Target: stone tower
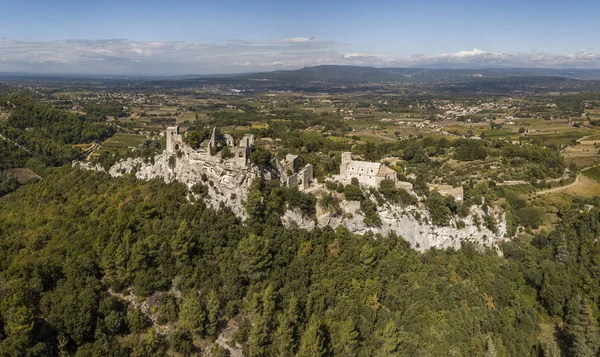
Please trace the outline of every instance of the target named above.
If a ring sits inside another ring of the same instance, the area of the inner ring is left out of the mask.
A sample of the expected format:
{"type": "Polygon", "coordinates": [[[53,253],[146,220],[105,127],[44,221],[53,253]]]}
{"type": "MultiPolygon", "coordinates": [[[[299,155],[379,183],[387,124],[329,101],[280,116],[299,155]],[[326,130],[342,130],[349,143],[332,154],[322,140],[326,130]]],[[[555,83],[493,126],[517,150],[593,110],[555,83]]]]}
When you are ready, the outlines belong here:
{"type": "Polygon", "coordinates": [[[176,126],[172,127],[167,127],[166,132],[166,149],[171,152],[173,152],[177,151],[182,143],[182,139],[180,134],[179,131],[179,126],[176,126]]]}
{"type": "Polygon", "coordinates": [[[216,126],[215,128],[214,126],[210,140],[209,147],[209,149],[212,149],[216,151],[217,147],[216,126]]]}
{"type": "Polygon", "coordinates": [[[348,164],[352,161],[352,156],[351,152],[343,152],[341,155],[340,175],[342,178],[346,178],[348,164]]]}

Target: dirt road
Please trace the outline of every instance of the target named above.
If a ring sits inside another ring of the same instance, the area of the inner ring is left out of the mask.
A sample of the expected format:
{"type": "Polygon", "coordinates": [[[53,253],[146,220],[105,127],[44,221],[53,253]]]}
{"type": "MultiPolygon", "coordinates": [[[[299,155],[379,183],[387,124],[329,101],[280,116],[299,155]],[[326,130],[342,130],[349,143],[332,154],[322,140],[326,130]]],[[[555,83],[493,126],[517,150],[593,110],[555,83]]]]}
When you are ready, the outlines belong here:
{"type": "Polygon", "coordinates": [[[540,195],[554,192],[569,188],[578,184],[579,184],[580,180],[580,175],[577,175],[577,176],[574,182],[570,184],[564,186],[560,186],[544,190],[536,192],[535,195],[540,195]]]}

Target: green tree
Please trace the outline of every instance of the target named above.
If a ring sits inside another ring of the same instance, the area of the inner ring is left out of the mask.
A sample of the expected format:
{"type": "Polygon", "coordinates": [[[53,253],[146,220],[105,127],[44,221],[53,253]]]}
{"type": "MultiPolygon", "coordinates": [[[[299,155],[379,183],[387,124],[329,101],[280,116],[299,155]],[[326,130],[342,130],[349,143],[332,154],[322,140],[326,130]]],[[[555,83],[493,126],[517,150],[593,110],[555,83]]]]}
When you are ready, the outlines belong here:
{"type": "Polygon", "coordinates": [[[301,339],[300,347],[298,352],[297,357],[323,357],[331,355],[331,351],[329,339],[327,332],[325,328],[318,318],[312,317],[301,339]]]}
{"type": "Polygon", "coordinates": [[[208,313],[208,322],[206,325],[206,333],[210,336],[217,336],[217,331],[218,325],[221,314],[221,303],[218,295],[215,290],[211,290],[209,294],[206,306],[208,313]]]}
{"type": "Polygon", "coordinates": [[[136,308],[131,305],[127,310],[127,316],[126,318],[128,327],[131,332],[136,333],[140,332],[147,328],[149,324],[146,316],[136,308]]]}
{"type": "Polygon", "coordinates": [[[356,325],[353,319],[350,318],[345,321],[341,323],[338,329],[337,337],[337,341],[334,347],[336,356],[356,356],[358,352],[359,348],[359,343],[360,335],[356,327],[356,325]]]}
{"type": "Polygon", "coordinates": [[[275,332],[274,337],[274,346],[276,350],[278,356],[293,356],[296,346],[294,337],[295,335],[294,331],[294,327],[288,316],[284,313],[280,313],[278,316],[278,326],[275,332]]]}
{"type": "Polygon", "coordinates": [[[197,295],[197,293],[192,293],[183,300],[179,314],[179,321],[183,327],[200,336],[203,336],[205,330],[205,326],[207,318],[206,313],[202,307],[200,300],[197,295]]]}
{"type": "Polygon", "coordinates": [[[385,326],[382,332],[381,337],[382,346],[381,351],[381,357],[392,356],[396,356],[399,350],[399,348],[402,342],[402,339],[397,329],[395,321],[392,319],[390,319],[385,326]]]}
{"type": "Polygon", "coordinates": [[[252,279],[258,278],[264,275],[268,267],[270,267],[272,259],[269,247],[268,240],[264,237],[253,234],[250,234],[240,240],[236,253],[239,269],[243,274],[252,279]]]}
{"type": "Polygon", "coordinates": [[[267,324],[265,320],[262,316],[258,315],[253,318],[253,322],[248,341],[246,348],[247,348],[247,357],[261,357],[266,356],[267,347],[268,341],[268,337],[267,324]]]}
{"type": "Polygon", "coordinates": [[[276,306],[276,301],[277,295],[274,289],[272,284],[269,284],[265,290],[264,290],[262,299],[263,301],[263,306],[262,313],[264,318],[267,322],[268,325],[270,325],[270,321],[274,318],[274,314],[276,306]]]}

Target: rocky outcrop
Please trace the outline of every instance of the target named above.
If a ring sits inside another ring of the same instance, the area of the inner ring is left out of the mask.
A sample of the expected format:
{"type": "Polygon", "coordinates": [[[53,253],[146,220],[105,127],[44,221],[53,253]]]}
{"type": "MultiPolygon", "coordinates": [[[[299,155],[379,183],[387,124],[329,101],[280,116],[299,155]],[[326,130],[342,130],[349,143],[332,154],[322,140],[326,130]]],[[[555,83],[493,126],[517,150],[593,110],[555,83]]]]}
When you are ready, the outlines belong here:
{"type": "MultiPolygon", "coordinates": [[[[476,224],[474,217],[482,218],[485,214],[478,206],[471,207],[469,216],[461,220],[465,227],[457,228],[457,220],[452,220],[448,226],[440,227],[429,224],[429,215],[427,210],[412,206],[404,207],[388,204],[378,206],[378,214],[381,220],[381,226],[369,226],[364,223],[365,216],[360,209],[360,201],[341,201],[340,206],[342,213],[338,215],[323,211],[316,219],[304,216],[299,210],[287,210],[282,217],[282,223],[287,227],[296,227],[310,230],[316,227],[336,227],[343,226],[353,233],[362,234],[370,231],[384,235],[394,232],[410,243],[413,248],[423,251],[432,248],[459,248],[462,241],[472,241],[482,246],[495,246],[498,239],[506,234],[506,222],[502,214],[492,213],[498,224],[498,230],[494,233],[480,224],[476,224]]],[[[149,163],[140,158],[130,158],[119,162],[109,169],[108,173],[115,177],[127,174],[133,174],[139,179],[162,178],[165,182],[180,181],[190,188],[198,183],[206,186],[207,194],[204,198],[206,204],[216,209],[223,205],[231,209],[234,214],[243,219],[248,218],[243,202],[247,197],[253,180],[257,178],[264,179],[265,175],[257,167],[247,167],[238,160],[222,160],[217,156],[212,156],[206,151],[195,151],[184,146],[178,154],[166,151],[156,156],[149,163]]],[[[106,171],[99,166],[94,166],[84,163],[81,168],[106,171]]]]}
{"type": "Polygon", "coordinates": [[[498,237],[503,237],[506,232],[506,223],[503,216],[496,213],[495,217],[498,223],[498,228],[496,234],[482,225],[477,226],[474,221],[475,216],[483,217],[484,213],[478,206],[471,207],[470,215],[461,221],[466,225],[462,228],[456,228],[456,220],[451,221],[449,226],[440,227],[429,224],[429,215],[427,211],[419,209],[415,206],[402,207],[397,205],[386,204],[378,207],[378,213],[382,223],[378,226],[369,226],[364,223],[365,216],[360,209],[360,201],[341,201],[340,206],[343,214],[335,216],[330,213],[326,213],[318,217],[318,227],[330,226],[334,228],[342,226],[354,233],[363,234],[369,231],[384,235],[394,232],[410,243],[413,248],[424,251],[434,247],[439,248],[459,248],[462,241],[472,241],[482,246],[495,246],[498,237]]]}
{"type": "MultiPolygon", "coordinates": [[[[223,161],[218,156],[212,156],[204,151],[196,151],[184,146],[178,154],[167,151],[155,156],[153,161],[147,162],[141,158],[130,158],[120,161],[111,167],[108,172],[111,176],[116,177],[126,174],[134,174],[136,178],[147,180],[161,177],[167,183],[177,181],[185,184],[190,188],[196,184],[202,184],[207,188],[208,194],[204,199],[206,204],[217,209],[223,204],[231,209],[233,213],[242,218],[246,219],[246,211],[243,204],[254,178],[262,176],[259,170],[255,167],[247,167],[234,160],[223,161]]],[[[102,171],[106,171],[98,165],[94,166],[83,163],[81,168],[102,171]]]]}

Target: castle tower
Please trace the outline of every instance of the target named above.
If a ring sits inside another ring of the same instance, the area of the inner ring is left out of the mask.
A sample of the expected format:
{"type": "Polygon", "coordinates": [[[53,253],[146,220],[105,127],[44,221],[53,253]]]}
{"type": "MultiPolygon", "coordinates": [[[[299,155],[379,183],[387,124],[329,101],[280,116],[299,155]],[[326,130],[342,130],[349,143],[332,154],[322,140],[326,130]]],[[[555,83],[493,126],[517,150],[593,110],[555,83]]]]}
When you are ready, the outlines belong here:
{"type": "Polygon", "coordinates": [[[176,126],[172,127],[167,127],[166,132],[166,149],[171,152],[175,152],[179,149],[179,145],[181,141],[181,137],[179,133],[179,126],[176,126]]]}
{"type": "Polygon", "coordinates": [[[304,168],[301,173],[302,177],[302,189],[304,190],[308,188],[313,180],[314,176],[313,170],[313,166],[311,164],[307,164],[304,168]]]}
{"type": "Polygon", "coordinates": [[[342,178],[346,178],[347,172],[347,168],[348,164],[352,161],[352,156],[351,152],[343,152],[341,155],[340,175],[342,178]]]}
{"type": "Polygon", "coordinates": [[[216,126],[215,128],[214,126],[210,140],[209,147],[209,149],[212,149],[216,151],[217,147],[216,126]]]}

